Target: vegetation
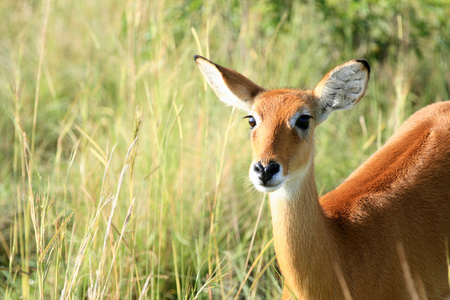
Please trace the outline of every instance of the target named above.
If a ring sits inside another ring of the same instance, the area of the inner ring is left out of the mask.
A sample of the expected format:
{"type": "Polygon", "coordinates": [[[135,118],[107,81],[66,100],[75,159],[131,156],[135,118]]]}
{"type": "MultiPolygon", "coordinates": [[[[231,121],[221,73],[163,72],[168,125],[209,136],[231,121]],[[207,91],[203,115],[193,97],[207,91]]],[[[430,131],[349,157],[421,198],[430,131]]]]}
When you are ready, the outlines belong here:
{"type": "Polygon", "coordinates": [[[0,133],[0,209],[0,297],[6,299],[111,299],[196,299],[239,298],[268,299],[280,296],[282,283],[274,257],[269,209],[265,196],[253,191],[247,177],[250,155],[247,124],[241,118],[241,113],[224,108],[204,82],[192,59],[194,54],[201,54],[247,75],[256,82],[268,88],[283,87],[313,88],[329,69],[351,58],[366,58],[373,68],[367,95],[354,110],[334,114],[317,131],[316,177],[321,194],[332,189],[382,144],[411,113],[430,103],[449,99],[450,7],[445,0],[379,1],[221,1],[180,0],[158,1],[24,1],[5,0],[0,2],[0,133]]]}

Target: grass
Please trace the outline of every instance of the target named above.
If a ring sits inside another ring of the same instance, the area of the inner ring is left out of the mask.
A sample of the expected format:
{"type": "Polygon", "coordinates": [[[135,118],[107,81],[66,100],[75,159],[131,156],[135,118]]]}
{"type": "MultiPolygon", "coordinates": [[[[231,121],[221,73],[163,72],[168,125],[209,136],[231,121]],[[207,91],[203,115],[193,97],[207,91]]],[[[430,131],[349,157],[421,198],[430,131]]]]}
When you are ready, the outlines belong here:
{"type": "MultiPolygon", "coordinates": [[[[382,144],[412,112],[430,103],[448,99],[450,82],[448,60],[450,54],[447,20],[448,5],[438,2],[426,4],[428,11],[404,3],[392,18],[376,20],[386,22],[387,33],[370,32],[367,36],[376,38],[362,41],[347,30],[341,35],[339,25],[315,2],[284,1],[282,6],[269,1],[235,3],[227,1],[12,1],[0,2],[0,14],[3,24],[0,28],[0,128],[3,136],[0,145],[0,206],[3,212],[0,219],[0,294],[4,299],[76,299],[80,298],[151,299],[192,299],[240,298],[267,299],[279,297],[282,283],[274,259],[269,208],[264,196],[253,191],[246,174],[250,160],[248,129],[239,112],[224,108],[204,82],[192,59],[194,54],[201,54],[245,74],[265,87],[291,87],[312,88],[330,68],[354,57],[366,57],[373,67],[367,95],[355,110],[336,113],[317,130],[316,177],[321,194],[331,190],[382,144]],[[388,33],[389,43],[384,57],[379,55],[374,44],[388,33]],[[417,33],[421,25],[427,34],[417,33]],[[422,18],[429,23],[413,23],[422,18]]],[[[349,18],[345,26],[357,26],[361,20],[349,18]]]]}

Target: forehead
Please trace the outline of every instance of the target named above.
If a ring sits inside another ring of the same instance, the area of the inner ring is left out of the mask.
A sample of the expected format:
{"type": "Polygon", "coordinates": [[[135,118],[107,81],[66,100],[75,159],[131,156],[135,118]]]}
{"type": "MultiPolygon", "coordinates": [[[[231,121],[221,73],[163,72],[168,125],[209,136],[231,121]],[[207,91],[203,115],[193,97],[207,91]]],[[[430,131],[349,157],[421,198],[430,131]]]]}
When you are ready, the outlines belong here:
{"type": "Polygon", "coordinates": [[[303,110],[308,110],[312,114],[314,109],[313,106],[314,102],[310,91],[297,90],[291,89],[278,89],[276,90],[272,90],[266,91],[258,95],[254,102],[253,111],[259,114],[262,118],[266,117],[275,116],[279,118],[288,118],[303,110]]]}

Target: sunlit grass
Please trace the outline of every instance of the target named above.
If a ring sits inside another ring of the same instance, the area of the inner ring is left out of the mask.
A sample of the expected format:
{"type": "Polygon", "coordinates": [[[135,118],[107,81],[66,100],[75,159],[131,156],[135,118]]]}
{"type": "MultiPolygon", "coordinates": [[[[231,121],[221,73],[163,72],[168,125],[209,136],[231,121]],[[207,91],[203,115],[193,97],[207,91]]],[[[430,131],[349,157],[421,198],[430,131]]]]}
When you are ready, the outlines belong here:
{"type": "MultiPolygon", "coordinates": [[[[262,86],[312,88],[329,69],[349,59],[364,56],[364,50],[339,47],[313,1],[307,5],[296,2],[279,13],[270,1],[237,4],[225,1],[127,1],[45,1],[41,2],[3,1],[0,5],[0,16],[4,24],[0,28],[0,128],[3,136],[0,145],[0,203],[3,213],[0,219],[0,294],[4,299],[76,299],[80,298],[151,299],[186,299],[248,298],[267,299],[279,297],[282,283],[274,259],[269,208],[264,196],[252,190],[246,175],[250,158],[247,125],[240,112],[225,108],[205,84],[191,57],[198,53],[245,74],[262,86]]],[[[435,47],[431,38],[421,57],[400,42],[396,54],[385,59],[371,61],[372,73],[367,95],[355,109],[336,113],[317,129],[316,176],[320,192],[324,193],[335,187],[355,168],[386,141],[398,125],[414,111],[430,103],[448,99],[448,65],[443,64],[450,54],[447,47],[435,47]]],[[[403,28],[399,41],[410,39],[408,18],[389,25],[394,29],[403,28]]]]}

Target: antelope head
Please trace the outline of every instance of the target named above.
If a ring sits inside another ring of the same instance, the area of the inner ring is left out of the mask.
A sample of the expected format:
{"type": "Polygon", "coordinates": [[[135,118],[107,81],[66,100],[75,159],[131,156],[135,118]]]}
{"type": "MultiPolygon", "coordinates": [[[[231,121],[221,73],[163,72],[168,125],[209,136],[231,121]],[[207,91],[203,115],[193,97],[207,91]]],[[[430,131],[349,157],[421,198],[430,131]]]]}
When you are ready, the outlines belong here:
{"type": "Polygon", "coordinates": [[[246,112],[248,121],[251,128],[251,138],[253,159],[249,172],[250,179],[257,190],[264,192],[272,192],[281,188],[290,189],[301,181],[307,170],[312,167],[314,147],[314,133],[315,127],[326,119],[333,110],[348,109],[356,105],[364,95],[369,78],[370,67],[365,60],[351,60],[329,71],[313,90],[281,89],[267,90],[254,83],[243,75],[214,63],[200,56],[195,56],[195,60],[201,72],[219,99],[228,105],[234,106],[246,112]]]}

